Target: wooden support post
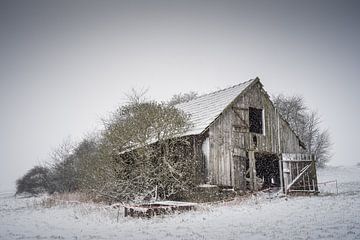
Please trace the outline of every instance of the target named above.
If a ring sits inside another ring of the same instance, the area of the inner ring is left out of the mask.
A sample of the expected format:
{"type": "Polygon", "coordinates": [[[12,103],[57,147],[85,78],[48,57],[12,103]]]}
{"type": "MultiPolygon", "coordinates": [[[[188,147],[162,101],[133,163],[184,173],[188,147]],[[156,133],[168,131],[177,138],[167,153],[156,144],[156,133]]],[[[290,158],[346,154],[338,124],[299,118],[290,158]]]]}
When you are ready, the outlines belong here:
{"type": "Polygon", "coordinates": [[[317,179],[316,166],[316,162],[315,155],[312,155],[312,168],[313,172],[312,170],[313,175],[312,177],[314,180],[314,184],[315,184],[314,188],[315,192],[316,192],[320,191],[318,189],[317,179]]]}
{"type": "Polygon", "coordinates": [[[293,177],[292,170],[293,172],[292,165],[293,165],[290,161],[288,165],[289,173],[289,180],[288,184],[289,184],[293,181],[293,177]]]}
{"type": "Polygon", "coordinates": [[[279,154],[279,173],[280,177],[279,175],[280,179],[280,188],[283,193],[285,193],[284,182],[283,165],[282,158],[282,154],[279,154]]]}
{"type": "Polygon", "coordinates": [[[128,209],[127,207],[124,207],[124,215],[126,218],[129,214],[128,209]]]}
{"type": "Polygon", "coordinates": [[[249,160],[250,178],[250,189],[253,191],[257,191],[256,176],[256,162],[255,155],[253,150],[250,150],[248,156],[249,154],[249,160]]]}

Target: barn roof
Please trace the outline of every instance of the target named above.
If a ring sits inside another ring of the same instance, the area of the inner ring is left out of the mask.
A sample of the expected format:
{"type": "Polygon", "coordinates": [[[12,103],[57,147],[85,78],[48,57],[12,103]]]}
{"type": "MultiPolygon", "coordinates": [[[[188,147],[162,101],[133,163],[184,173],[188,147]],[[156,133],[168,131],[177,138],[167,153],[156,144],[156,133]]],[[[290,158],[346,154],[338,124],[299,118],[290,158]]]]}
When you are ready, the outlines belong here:
{"type": "Polygon", "coordinates": [[[184,135],[196,135],[201,133],[224,111],[226,107],[230,105],[244,90],[255,82],[260,80],[257,78],[250,80],[228,88],[207,94],[198,97],[192,100],[182,103],[175,105],[175,107],[183,111],[190,116],[190,122],[192,126],[184,135]]]}

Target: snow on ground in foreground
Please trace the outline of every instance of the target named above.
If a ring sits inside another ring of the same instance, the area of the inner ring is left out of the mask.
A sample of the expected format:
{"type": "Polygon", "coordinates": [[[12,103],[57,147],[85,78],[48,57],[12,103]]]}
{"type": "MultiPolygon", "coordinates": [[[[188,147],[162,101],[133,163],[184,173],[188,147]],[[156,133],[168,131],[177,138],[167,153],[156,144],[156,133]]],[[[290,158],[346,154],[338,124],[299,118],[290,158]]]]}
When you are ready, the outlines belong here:
{"type": "Polygon", "coordinates": [[[160,216],[150,219],[143,219],[123,218],[123,211],[117,223],[117,210],[101,205],[91,204],[69,205],[60,205],[49,208],[40,207],[41,198],[15,198],[8,193],[0,194],[0,239],[360,239],[360,167],[333,167],[318,171],[319,182],[338,179],[339,195],[320,194],[320,196],[283,198],[269,199],[266,194],[251,197],[245,200],[238,199],[228,203],[213,205],[201,205],[198,210],[174,215],[160,216]]]}

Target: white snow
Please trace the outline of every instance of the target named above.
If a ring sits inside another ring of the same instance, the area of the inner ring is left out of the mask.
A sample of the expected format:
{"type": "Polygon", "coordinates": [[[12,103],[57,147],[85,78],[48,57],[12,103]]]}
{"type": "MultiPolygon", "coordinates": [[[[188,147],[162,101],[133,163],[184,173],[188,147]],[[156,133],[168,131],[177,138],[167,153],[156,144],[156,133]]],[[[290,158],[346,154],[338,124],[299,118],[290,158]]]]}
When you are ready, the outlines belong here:
{"type": "Polygon", "coordinates": [[[105,205],[93,204],[79,204],[73,203],[57,205],[46,209],[40,204],[45,198],[15,198],[9,193],[0,194],[0,239],[360,239],[360,167],[332,167],[318,171],[319,182],[323,182],[338,179],[339,195],[320,194],[320,196],[279,198],[269,199],[267,194],[261,194],[244,199],[239,199],[225,203],[211,205],[207,204],[199,205],[198,210],[179,214],[160,216],[149,219],[124,218],[122,208],[117,222],[118,210],[105,205]]]}

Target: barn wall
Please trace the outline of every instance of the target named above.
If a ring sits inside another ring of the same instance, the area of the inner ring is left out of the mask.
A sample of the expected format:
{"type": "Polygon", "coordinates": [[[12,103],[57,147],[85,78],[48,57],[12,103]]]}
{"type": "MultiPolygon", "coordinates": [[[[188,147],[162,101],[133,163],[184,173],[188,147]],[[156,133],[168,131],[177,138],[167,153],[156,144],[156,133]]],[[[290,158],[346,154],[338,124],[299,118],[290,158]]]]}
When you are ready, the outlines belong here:
{"type": "Polygon", "coordinates": [[[208,180],[212,183],[220,185],[231,185],[231,171],[232,167],[231,162],[231,128],[228,127],[231,126],[231,119],[225,115],[222,117],[218,118],[214,124],[212,124],[209,130],[209,142],[210,144],[208,180]]]}
{"type": "Polygon", "coordinates": [[[256,83],[237,98],[233,105],[228,107],[211,125],[209,129],[209,141],[210,147],[207,172],[208,178],[212,184],[231,186],[241,189],[245,189],[245,182],[246,160],[248,150],[254,150],[260,152],[272,153],[276,154],[283,153],[297,153],[302,151],[298,139],[285,121],[280,118],[268,96],[260,83],[256,83]],[[264,123],[264,134],[249,133],[249,107],[263,109],[264,123]],[[254,146],[253,141],[254,136],[257,141],[257,147],[254,146]]]}

